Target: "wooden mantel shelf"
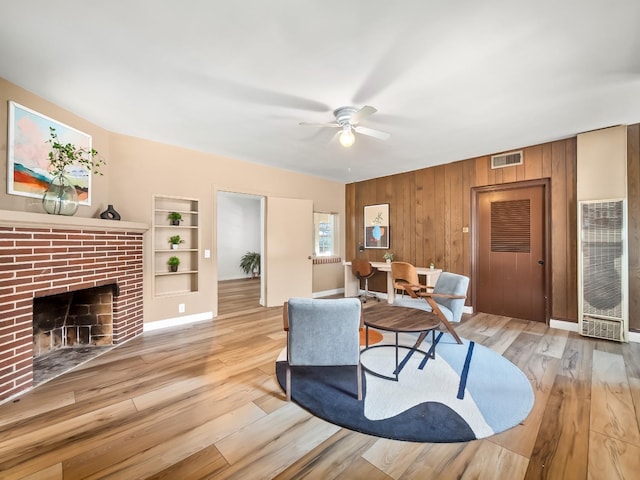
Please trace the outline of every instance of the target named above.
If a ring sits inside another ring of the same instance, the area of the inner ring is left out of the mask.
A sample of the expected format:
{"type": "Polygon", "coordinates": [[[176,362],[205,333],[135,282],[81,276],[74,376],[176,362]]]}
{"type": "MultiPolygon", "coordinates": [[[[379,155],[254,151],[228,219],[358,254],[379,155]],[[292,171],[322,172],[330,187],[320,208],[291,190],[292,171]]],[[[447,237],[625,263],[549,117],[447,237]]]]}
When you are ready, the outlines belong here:
{"type": "Polygon", "coordinates": [[[53,228],[64,228],[78,230],[90,229],[95,230],[110,231],[145,232],[150,229],[147,224],[135,222],[118,221],[95,218],[91,218],[75,216],[68,216],[5,210],[0,210],[0,226],[6,227],[53,228]]]}

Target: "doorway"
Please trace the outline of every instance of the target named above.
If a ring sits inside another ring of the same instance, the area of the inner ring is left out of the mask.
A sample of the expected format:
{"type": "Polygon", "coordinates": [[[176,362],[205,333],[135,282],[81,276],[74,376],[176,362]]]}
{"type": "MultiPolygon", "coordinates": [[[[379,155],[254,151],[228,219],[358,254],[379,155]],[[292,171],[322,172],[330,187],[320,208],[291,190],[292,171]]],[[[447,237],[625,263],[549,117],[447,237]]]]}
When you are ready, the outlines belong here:
{"type": "Polygon", "coordinates": [[[264,230],[263,207],[264,197],[255,195],[218,191],[217,196],[217,243],[218,303],[217,315],[224,315],[255,308],[265,304],[263,293],[264,289],[262,272],[264,263],[263,247],[264,243],[263,234],[264,230]],[[260,268],[252,272],[244,272],[240,265],[242,257],[248,252],[260,254],[260,268]]]}
{"type": "Polygon", "coordinates": [[[549,317],[548,295],[550,266],[549,261],[549,179],[541,179],[472,189],[473,241],[473,281],[472,292],[477,312],[481,312],[546,323],[549,317]]]}

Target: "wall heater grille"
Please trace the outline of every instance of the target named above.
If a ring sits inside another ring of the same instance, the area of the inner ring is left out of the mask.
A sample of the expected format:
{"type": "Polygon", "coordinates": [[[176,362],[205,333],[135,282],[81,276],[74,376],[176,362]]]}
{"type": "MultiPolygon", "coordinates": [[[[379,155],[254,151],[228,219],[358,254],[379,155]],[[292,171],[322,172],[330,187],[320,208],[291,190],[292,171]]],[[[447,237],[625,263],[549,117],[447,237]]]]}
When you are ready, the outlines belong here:
{"type": "Polygon", "coordinates": [[[582,335],[627,342],[628,332],[628,295],[626,237],[626,212],[624,199],[609,201],[579,201],[579,268],[578,272],[579,288],[579,328],[582,335]]]}

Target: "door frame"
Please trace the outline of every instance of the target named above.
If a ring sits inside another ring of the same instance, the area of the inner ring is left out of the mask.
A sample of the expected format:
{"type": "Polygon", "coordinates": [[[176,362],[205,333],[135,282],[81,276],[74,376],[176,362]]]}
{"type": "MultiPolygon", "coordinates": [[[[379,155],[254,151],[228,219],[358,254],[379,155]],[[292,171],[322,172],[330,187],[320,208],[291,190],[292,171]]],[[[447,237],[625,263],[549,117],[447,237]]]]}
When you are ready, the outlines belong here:
{"type": "Polygon", "coordinates": [[[498,184],[471,188],[471,226],[472,230],[471,245],[471,273],[472,277],[471,288],[472,302],[476,312],[477,294],[478,263],[479,253],[479,215],[478,208],[480,194],[533,187],[543,187],[544,215],[543,221],[544,231],[543,237],[544,259],[544,273],[545,323],[549,325],[552,304],[551,291],[551,273],[552,269],[551,256],[551,203],[550,178],[539,179],[498,184]]]}

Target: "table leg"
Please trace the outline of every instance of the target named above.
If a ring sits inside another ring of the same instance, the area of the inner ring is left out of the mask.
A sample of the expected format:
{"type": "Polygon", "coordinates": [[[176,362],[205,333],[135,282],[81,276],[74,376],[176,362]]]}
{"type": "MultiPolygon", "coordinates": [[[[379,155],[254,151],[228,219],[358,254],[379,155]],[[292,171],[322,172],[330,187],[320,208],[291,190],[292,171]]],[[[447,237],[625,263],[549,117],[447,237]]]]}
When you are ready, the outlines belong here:
{"type": "Polygon", "coordinates": [[[392,276],[390,271],[388,271],[387,274],[387,300],[389,304],[393,304],[395,299],[395,290],[393,286],[392,276]]]}

